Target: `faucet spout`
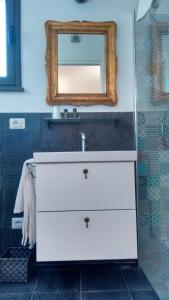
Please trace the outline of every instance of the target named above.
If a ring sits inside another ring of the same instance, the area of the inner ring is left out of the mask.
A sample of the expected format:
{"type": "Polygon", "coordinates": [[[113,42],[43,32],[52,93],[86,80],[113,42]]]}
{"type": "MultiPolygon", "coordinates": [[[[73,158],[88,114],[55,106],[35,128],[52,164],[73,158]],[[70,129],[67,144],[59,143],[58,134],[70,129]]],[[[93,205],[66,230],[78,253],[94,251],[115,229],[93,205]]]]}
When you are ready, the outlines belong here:
{"type": "Polygon", "coordinates": [[[81,151],[83,151],[83,153],[86,149],[86,137],[85,133],[81,132],[81,151]]]}

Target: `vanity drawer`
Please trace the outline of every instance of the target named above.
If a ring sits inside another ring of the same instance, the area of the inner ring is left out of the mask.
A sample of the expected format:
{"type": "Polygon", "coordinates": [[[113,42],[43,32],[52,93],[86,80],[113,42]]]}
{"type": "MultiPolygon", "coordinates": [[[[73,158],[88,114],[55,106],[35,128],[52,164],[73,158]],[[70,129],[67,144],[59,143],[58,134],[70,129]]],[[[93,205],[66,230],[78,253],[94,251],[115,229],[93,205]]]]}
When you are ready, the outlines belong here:
{"type": "Polygon", "coordinates": [[[37,261],[58,261],[91,260],[118,259],[137,259],[136,217],[136,213],[134,210],[128,211],[97,211],[93,212],[89,211],[83,212],[45,212],[37,213],[37,261]],[[86,217],[90,220],[87,229],[86,217]]]}
{"type": "Polygon", "coordinates": [[[135,209],[135,185],[134,162],[126,162],[88,163],[77,163],[37,164],[36,173],[37,181],[36,179],[37,201],[37,211],[54,211],[77,210],[91,210],[114,209],[135,209]]]}

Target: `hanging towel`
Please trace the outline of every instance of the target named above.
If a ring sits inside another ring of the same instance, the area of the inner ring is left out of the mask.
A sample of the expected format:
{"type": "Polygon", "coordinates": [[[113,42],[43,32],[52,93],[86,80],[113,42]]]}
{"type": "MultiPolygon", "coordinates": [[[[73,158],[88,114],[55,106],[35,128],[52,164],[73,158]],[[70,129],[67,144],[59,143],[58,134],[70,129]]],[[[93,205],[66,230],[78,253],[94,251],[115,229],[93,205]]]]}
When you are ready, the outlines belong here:
{"type": "Polygon", "coordinates": [[[33,173],[31,165],[34,163],[34,159],[29,159],[24,162],[22,172],[18,189],[15,204],[14,213],[22,213],[23,211],[23,217],[22,238],[22,242],[21,242],[23,246],[29,245],[29,249],[32,249],[36,241],[36,204],[35,197],[36,199],[35,192],[35,183],[33,173]]]}

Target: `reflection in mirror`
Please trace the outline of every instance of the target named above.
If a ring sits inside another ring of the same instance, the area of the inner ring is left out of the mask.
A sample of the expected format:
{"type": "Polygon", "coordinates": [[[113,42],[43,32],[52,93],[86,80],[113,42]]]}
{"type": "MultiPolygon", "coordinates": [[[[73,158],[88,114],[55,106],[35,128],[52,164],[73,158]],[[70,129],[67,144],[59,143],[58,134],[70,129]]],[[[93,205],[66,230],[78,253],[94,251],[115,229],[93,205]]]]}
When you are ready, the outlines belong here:
{"type": "Polygon", "coordinates": [[[59,93],[100,93],[101,89],[100,70],[100,66],[90,65],[58,65],[58,89],[59,93]]]}
{"type": "Polygon", "coordinates": [[[104,34],[65,34],[59,33],[58,36],[58,93],[106,93],[105,73],[106,75],[105,58],[105,53],[104,49],[105,47],[104,34]]]}
{"type": "Polygon", "coordinates": [[[154,97],[155,101],[161,101],[169,100],[169,23],[167,22],[159,22],[159,21],[153,24],[153,42],[154,40],[153,49],[153,68],[154,90],[154,97]]]}

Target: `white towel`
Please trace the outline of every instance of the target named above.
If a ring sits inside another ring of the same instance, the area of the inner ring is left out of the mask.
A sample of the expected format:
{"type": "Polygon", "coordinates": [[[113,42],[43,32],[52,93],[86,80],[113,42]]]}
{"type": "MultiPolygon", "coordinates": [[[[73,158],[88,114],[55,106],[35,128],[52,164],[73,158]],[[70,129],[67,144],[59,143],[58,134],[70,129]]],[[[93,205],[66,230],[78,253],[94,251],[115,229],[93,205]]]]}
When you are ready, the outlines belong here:
{"type": "Polygon", "coordinates": [[[36,203],[35,188],[35,184],[33,175],[33,171],[31,169],[31,165],[29,165],[34,163],[34,159],[29,159],[24,162],[20,181],[17,193],[14,211],[14,213],[24,213],[23,221],[22,234],[22,244],[24,247],[27,243],[29,244],[29,248],[32,249],[36,241],[36,203]]]}

